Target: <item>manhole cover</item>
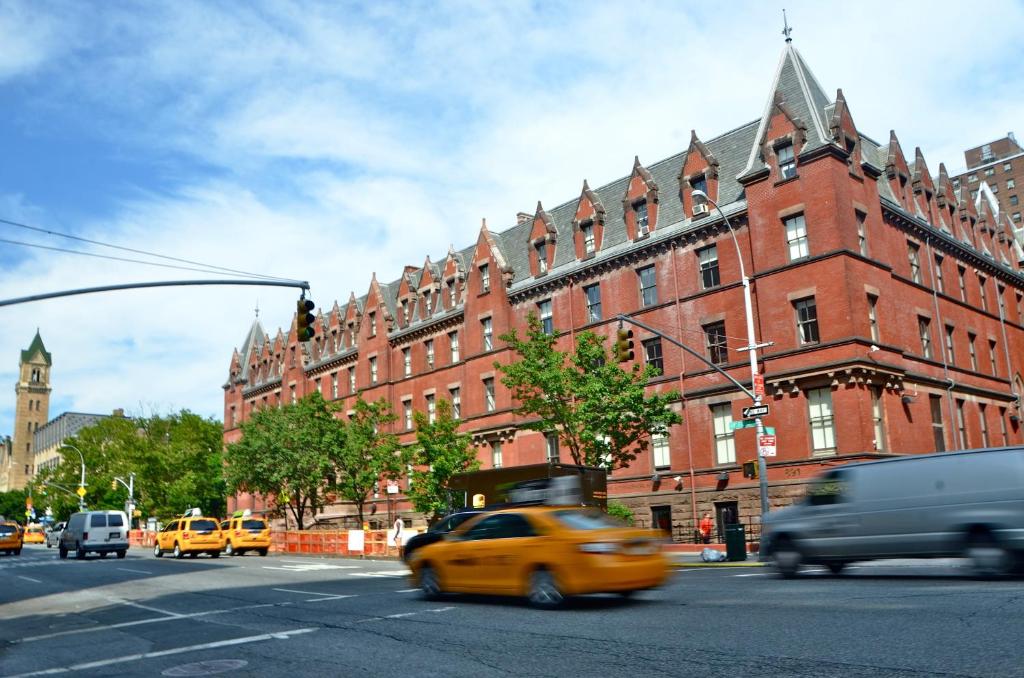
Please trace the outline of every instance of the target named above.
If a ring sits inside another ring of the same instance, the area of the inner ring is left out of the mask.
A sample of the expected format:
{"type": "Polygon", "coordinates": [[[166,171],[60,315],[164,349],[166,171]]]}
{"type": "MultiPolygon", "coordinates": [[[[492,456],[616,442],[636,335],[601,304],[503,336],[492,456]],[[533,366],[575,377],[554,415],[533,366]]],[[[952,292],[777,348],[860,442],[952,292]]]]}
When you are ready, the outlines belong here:
{"type": "Polygon", "coordinates": [[[223,659],[221,660],[211,660],[191,663],[174,667],[167,669],[162,672],[162,676],[202,676],[211,675],[244,668],[249,663],[245,660],[239,660],[223,659]]]}

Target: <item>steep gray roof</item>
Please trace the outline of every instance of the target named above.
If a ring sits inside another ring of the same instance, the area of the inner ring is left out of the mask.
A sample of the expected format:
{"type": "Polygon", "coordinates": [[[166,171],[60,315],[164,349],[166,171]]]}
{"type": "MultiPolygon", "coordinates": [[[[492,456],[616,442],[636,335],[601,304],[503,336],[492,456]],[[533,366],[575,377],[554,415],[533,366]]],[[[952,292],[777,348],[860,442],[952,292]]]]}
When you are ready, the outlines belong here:
{"type": "Polygon", "coordinates": [[[240,370],[239,379],[247,381],[249,376],[250,360],[252,355],[261,349],[266,336],[265,332],[257,317],[254,321],[241,345],[240,356],[240,370]]]}

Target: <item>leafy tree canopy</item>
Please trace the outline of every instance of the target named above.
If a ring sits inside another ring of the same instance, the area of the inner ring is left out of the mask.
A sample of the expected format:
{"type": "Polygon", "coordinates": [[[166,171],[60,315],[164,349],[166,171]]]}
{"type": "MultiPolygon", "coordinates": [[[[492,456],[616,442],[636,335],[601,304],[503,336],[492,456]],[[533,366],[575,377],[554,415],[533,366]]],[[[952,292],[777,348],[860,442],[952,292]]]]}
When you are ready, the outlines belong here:
{"type": "Polygon", "coordinates": [[[402,468],[398,439],[394,434],[382,432],[397,419],[385,398],[369,403],[360,398],[354,404],[353,413],[348,422],[332,431],[328,446],[328,456],[333,468],[334,481],[331,485],[341,497],[355,504],[360,525],[363,521],[365,505],[378,482],[382,479],[395,479],[402,468]]]}

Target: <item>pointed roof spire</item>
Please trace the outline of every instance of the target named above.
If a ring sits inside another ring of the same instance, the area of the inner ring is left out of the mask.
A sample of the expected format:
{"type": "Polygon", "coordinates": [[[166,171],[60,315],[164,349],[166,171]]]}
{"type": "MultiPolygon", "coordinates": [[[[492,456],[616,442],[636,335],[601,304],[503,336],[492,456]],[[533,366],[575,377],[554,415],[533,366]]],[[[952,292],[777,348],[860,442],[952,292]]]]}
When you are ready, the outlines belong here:
{"type": "Polygon", "coordinates": [[[50,353],[46,350],[38,327],[35,335],[29,347],[21,352],[21,364],[30,361],[37,352],[41,354],[46,365],[52,367],[52,358],[50,353]]]}
{"type": "Polygon", "coordinates": [[[786,11],[783,7],[784,24],[784,28],[782,33],[785,37],[785,41],[787,44],[792,42],[791,34],[793,29],[788,24],[786,15],[786,11]]]}

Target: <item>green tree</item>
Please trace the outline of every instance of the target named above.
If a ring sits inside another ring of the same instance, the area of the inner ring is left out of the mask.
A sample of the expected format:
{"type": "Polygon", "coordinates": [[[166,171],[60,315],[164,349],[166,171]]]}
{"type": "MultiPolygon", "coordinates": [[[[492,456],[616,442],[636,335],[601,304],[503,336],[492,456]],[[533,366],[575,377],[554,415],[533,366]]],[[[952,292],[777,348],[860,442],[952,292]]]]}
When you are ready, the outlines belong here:
{"type": "Polygon", "coordinates": [[[343,498],[352,502],[356,506],[359,523],[363,523],[365,505],[376,484],[382,480],[396,478],[401,468],[401,460],[398,440],[395,435],[382,431],[397,419],[384,397],[370,404],[360,398],[355,403],[353,414],[346,425],[334,428],[329,436],[328,455],[334,474],[331,486],[343,498]]]}
{"type": "Polygon", "coordinates": [[[16,521],[20,523],[25,523],[26,498],[28,493],[24,490],[13,490],[0,493],[0,515],[6,520],[16,521]]]}
{"type": "Polygon", "coordinates": [[[448,507],[446,488],[447,482],[453,475],[478,469],[479,463],[470,442],[470,436],[459,432],[459,421],[453,418],[450,402],[442,399],[438,402],[435,421],[431,423],[426,414],[419,412],[414,413],[417,444],[406,449],[404,462],[413,466],[411,487],[405,492],[416,510],[424,514],[431,524],[443,515],[448,507]]]}
{"type": "Polygon", "coordinates": [[[510,364],[495,363],[495,367],[503,372],[502,383],[511,390],[513,398],[519,402],[518,412],[521,416],[535,418],[524,427],[545,432],[556,431],[561,444],[568,449],[575,464],[604,467],[609,470],[628,466],[638,452],[648,448],[650,434],[667,434],[670,426],[682,420],[669,406],[680,397],[676,391],[647,393],[646,384],[660,372],[651,365],[626,371],[609,358],[604,346],[605,338],[590,332],[578,333],[575,353],[569,354],[558,350],[556,333],[545,333],[536,315],[531,313],[528,317],[527,335],[522,339],[515,330],[500,336],[519,357],[510,364]]]}
{"type": "Polygon", "coordinates": [[[623,503],[616,501],[609,501],[607,505],[607,512],[608,514],[621,520],[629,526],[634,526],[634,515],[632,510],[623,503]]]}
{"type": "Polygon", "coordinates": [[[279,506],[290,512],[299,530],[304,529],[306,513],[316,514],[324,507],[327,482],[331,480],[333,469],[329,449],[345,426],[333,415],[333,409],[317,391],[292,404],[259,409],[241,425],[242,439],[227,447],[225,473],[228,489],[232,492],[243,491],[275,496],[279,506]]]}

